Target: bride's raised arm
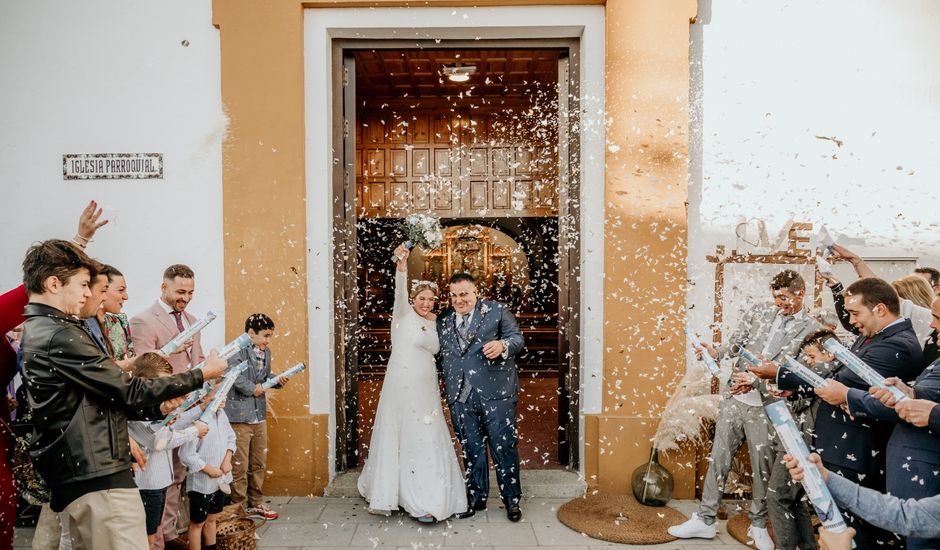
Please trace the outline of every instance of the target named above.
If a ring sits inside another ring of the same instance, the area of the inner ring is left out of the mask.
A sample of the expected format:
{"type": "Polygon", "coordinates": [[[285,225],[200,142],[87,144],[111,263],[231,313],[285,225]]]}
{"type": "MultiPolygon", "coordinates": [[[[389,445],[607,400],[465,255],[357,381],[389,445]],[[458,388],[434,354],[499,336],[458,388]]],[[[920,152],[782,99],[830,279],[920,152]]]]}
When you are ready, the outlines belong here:
{"type": "Polygon", "coordinates": [[[403,245],[399,245],[393,253],[399,258],[395,275],[395,289],[393,313],[393,319],[399,318],[406,311],[409,306],[409,296],[407,266],[407,260],[410,253],[409,249],[403,245]]]}

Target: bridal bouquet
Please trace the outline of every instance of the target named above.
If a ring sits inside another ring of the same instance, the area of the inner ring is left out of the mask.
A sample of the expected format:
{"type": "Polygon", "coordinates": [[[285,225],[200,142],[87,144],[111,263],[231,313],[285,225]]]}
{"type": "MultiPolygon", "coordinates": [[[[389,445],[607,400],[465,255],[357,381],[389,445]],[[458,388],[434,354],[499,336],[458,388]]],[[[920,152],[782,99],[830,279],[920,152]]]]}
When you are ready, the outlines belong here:
{"type": "MultiPolygon", "coordinates": [[[[402,222],[402,229],[406,238],[405,246],[410,249],[417,246],[427,250],[438,248],[443,243],[443,234],[441,225],[439,219],[429,214],[409,214],[402,222]]],[[[392,257],[393,262],[398,262],[399,258],[396,256],[392,257]]]]}

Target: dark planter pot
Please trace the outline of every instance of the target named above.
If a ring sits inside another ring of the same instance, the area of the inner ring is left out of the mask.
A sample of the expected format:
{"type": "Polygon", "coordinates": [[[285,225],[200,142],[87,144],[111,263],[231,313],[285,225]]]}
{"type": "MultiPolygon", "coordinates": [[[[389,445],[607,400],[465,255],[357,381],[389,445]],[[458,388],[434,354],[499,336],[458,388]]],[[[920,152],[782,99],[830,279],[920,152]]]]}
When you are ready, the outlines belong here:
{"type": "Polygon", "coordinates": [[[652,448],[649,462],[638,467],[632,474],[632,487],[633,493],[638,502],[650,506],[664,506],[671,500],[674,490],[674,478],[658,461],[658,449],[652,448]]]}

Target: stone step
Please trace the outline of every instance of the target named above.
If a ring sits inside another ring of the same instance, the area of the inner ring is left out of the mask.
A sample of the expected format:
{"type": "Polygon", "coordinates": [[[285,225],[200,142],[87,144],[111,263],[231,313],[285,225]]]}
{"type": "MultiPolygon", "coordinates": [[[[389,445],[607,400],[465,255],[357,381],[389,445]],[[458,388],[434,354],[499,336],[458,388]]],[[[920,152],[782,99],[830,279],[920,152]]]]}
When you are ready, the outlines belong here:
{"type": "MultiPolygon", "coordinates": [[[[521,481],[524,497],[549,498],[574,498],[583,496],[586,490],[586,482],[579,477],[578,473],[559,469],[531,470],[523,469],[521,473],[521,481]]],[[[324,496],[333,497],[358,497],[357,481],[359,475],[359,471],[349,471],[337,475],[324,492],[324,496]]],[[[490,476],[490,495],[499,495],[494,475],[491,471],[490,476]]]]}

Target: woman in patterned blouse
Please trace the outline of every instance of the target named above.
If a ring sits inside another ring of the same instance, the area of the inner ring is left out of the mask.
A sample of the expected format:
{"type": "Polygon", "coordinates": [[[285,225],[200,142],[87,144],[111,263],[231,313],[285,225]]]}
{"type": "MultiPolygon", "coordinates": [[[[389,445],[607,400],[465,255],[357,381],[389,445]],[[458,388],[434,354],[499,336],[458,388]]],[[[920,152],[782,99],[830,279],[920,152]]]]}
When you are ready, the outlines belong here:
{"type": "Polygon", "coordinates": [[[126,314],[122,312],[124,302],[128,299],[125,279],[122,273],[112,266],[106,264],[104,272],[108,277],[109,283],[105,299],[97,315],[100,324],[110,346],[114,359],[121,368],[129,371],[131,367],[131,360],[135,355],[130,335],[129,321],[126,314]]]}

